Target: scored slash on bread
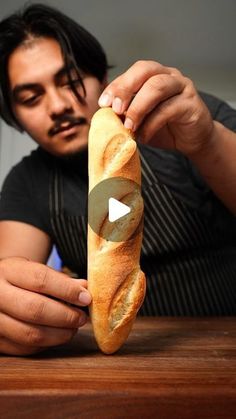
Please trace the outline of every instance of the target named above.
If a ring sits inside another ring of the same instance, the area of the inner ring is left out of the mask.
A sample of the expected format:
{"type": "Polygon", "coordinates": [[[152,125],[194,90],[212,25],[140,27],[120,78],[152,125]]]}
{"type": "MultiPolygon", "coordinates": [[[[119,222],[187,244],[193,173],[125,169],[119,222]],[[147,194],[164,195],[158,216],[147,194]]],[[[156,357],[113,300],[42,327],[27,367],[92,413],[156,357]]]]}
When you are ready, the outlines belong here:
{"type": "Polygon", "coordinates": [[[125,128],[121,120],[110,107],[97,110],[92,119],[89,135],[89,193],[102,182],[106,190],[106,181],[112,179],[112,191],[104,191],[107,198],[111,195],[116,199],[128,205],[131,209],[130,213],[111,224],[108,219],[108,210],[106,202],[91,203],[89,198],[88,253],[88,288],[92,296],[92,302],[89,309],[95,337],[99,348],[105,353],[110,354],[118,350],[128,337],[138,311],[145,297],[146,285],[145,275],[141,270],[139,265],[142,239],[143,217],[143,202],[140,190],[141,184],[141,172],[139,155],[137,145],[130,131],[125,128]]]}

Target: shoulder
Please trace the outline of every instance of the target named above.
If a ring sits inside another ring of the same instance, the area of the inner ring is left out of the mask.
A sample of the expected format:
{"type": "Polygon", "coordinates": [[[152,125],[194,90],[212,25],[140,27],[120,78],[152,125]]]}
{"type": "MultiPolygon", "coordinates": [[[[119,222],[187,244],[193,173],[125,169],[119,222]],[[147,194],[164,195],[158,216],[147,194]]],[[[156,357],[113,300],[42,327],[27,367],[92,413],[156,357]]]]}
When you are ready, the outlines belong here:
{"type": "Polygon", "coordinates": [[[11,179],[17,178],[17,176],[24,176],[24,174],[27,178],[30,174],[31,176],[28,180],[32,180],[38,173],[41,169],[48,171],[50,166],[50,161],[51,159],[49,155],[39,148],[37,149],[32,151],[30,155],[23,157],[21,161],[12,167],[7,176],[6,179],[10,178],[11,179]]]}
{"type": "Polygon", "coordinates": [[[48,220],[49,216],[48,187],[50,179],[50,157],[40,149],[38,149],[33,151],[30,155],[25,157],[11,169],[4,182],[1,193],[0,208],[0,220],[15,220],[31,224],[49,233],[50,229],[48,220]]]}
{"type": "Polygon", "coordinates": [[[33,151],[32,151],[30,155],[26,156],[10,170],[4,181],[2,191],[3,194],[6,190],[16,189],[25,195],[30,193],[31,194],[35,194],[35,191],[39,191],[47,186],[49,181],[50,173],[52,166],[52,157],[48,154],[39,148],[33,151]]]}
{"type": "Polygon", "coordinates": [[[42,170],[47,174],[48,173],[49,173],[52,167],[54,158],[48,153],[43,150],[40,147],[35,150],[32,151],[31,154],[25,157],[15,166],[14,165],[13,171],[20,171],[26,173],[27,175],[32,174],[33,178],[38,176],[39,174],[42,175],[41,169],[42,170]]]}

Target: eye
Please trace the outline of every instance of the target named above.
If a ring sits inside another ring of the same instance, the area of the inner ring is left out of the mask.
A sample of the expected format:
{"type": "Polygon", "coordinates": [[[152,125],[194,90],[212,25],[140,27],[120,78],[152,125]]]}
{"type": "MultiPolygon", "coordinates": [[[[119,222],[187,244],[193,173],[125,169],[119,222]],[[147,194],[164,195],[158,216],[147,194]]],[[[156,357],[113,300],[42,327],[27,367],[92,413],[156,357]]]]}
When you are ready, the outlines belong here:
{"type": "Polygon", "coordinates": [[[37,101],[40,95],[34,95],[26,99],[23,99],[22,102],[23,105],[30,106],[36,104],[37,101]]]}

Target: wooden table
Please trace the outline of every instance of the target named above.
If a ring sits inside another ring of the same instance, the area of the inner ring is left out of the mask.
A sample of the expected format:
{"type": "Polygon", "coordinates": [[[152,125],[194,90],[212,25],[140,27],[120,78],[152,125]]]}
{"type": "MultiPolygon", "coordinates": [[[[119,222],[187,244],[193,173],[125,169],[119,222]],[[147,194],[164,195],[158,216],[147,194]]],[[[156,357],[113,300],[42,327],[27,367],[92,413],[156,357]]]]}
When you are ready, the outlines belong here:
{"type": "Polygon", "coordinates": [[[236,418],[236,318],[150,318],[138,319],[128,340],[121,350],[116,355],[104,355],[98,351],[94,341],[90,325],[85,325],[70,344],[51,349],[40,355],[23,358],[0,356],[0,418],[55,419],[85,418],[96,419],[136,418],[209,419],[220,419],[236,418]]]}

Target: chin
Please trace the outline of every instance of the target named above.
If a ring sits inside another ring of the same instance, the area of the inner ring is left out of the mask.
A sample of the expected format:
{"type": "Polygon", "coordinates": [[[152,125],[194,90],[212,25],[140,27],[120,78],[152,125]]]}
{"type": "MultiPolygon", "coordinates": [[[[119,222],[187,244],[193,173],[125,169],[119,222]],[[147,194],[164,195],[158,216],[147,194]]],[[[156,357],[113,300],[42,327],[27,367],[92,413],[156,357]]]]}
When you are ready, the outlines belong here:
{"type": "Polygon", "coordinates": [[[49,150],[48,151],[52,154],[58,157],[63,157],[67,158],[68,157],[72,157],[76,155],[81,152],[85,151],[88,147],[88,143],[86,139],[86,141],[76,140],[70,140],[70,142],[67,142],[64,146],[57,149],[49,150]]]}

